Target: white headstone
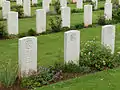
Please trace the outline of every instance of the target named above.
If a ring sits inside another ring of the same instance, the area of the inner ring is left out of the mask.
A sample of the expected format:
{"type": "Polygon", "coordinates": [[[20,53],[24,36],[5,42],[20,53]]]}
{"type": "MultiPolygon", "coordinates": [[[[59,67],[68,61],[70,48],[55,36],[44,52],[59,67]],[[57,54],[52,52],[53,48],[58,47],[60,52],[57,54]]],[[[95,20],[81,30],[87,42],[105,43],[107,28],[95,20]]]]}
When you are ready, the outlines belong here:
{"type": "Polygon", "coordinates": [[[40,9],[36,10],[36,31],[37,33],[41,33],[46,31],[46,11],[43,9],[40,9]]]}
{"type": "Polygon", "coordinates": [[[61,10],[62,23],[62,27],[70,27],[70,20],[71,14],[70,7],[62,7],[61,10]]]}
{"type": "Polygon", "coordinates": [[[8,29],[8,34],[13,34],[17,35],[18,33],[18,12],[16,12],[10,11],[12,12],[8,12],[8,17],[7,21],[8,29]]]}
{"type": "Polygon", "coordinates": [[[3,2],[7,0],[0,0],[0,7],[4,6],[3,5],[3,2]]]}
{"type": "Polygon", "coordinates": [[[52,2],[52,0],[48,0],[49,4],[53,3],[52,2]]]}
{"type": "Polygon", "coordinates": [[[106,25],[102,27],[102,42],[101,42],[104,46],[108,46],[111,50],[113,54],[114,52],[114,50],[115,46],[114,48],[115,44],[115,26],[113,25],[106,25]]]}
{"type": "Polygon", "coordinates": [[[22,6],[22,2],[23,4],[22,0],[16,0],[16,4],[22,6]]]}
{"type": "Polygon", "coordinates": [[[35,37],[25,37],[20,39],[19,40],[19,68],[20,76],[22,77],[27,76],[31,76],[29,75],[33,74],[33,72],[37,72],[37,38],[35,37]]]}
{"type": "Polygon", "coordinates": [[[10,10],[10,1],[4,1],[3,4],[2,9],[2,13],[3,19],[7,19],[8,15],[8,13],[10,10]]]}
{"type": "Polygon", "coordinates": [[[60,0],[60,6],[63,7],[67,7],[67,0],[60,0]]]}
{"type": "Polygon", "coordinates": [[[77,0],[77,4],[76,2],[77,6],[77,8],[78,8],[82,9],[83,7],[83,0],[77,0]]]}
{"type": "Polygon", "coordinates": [[[120,0],[119,1],[119,6],[120,4],[120,0]]]}
{"type": "Polygon", "coordinates": [[[32,5],[34,5],[38,3],[38,0],[32,0],[32,5]]]}
{"type": "Polygon", "coordinates": [[[24,16],[31,16],[31,5],[30,0],[24,0],[23,5],[24,12],[24,16]]]}
{"type": "Polygon", "coordinates": [[[105,3],[105,6],[104,15],[106,19],[107,20],[111,20],[112,18],[112,3],[105,3]]]}
{"type": "Polygon", "coordinates": [[[84,5],[84,26],[86,27],[90,25],[92,25],[92,5],[84,5]]]}
{"type": "Polygon", "coordinates": [[[106,0],[106,3],[111,3],[111,0],[106,0]]]}
{"type": "Polygon", "coordinates": [[[50,2],[47,0],[43,0],[42,7],[46,12],[49,12],[50,4],[49,6],[50,2]]]}
{"type": "Polygon", "coordinates": [[[70,30],[72,31],[68,31],[64,33],[64,62],[66,63],[73,62],[73,63],[78,65],[79,63],[80,48],[80,31],[76,30],[70,30]]]}

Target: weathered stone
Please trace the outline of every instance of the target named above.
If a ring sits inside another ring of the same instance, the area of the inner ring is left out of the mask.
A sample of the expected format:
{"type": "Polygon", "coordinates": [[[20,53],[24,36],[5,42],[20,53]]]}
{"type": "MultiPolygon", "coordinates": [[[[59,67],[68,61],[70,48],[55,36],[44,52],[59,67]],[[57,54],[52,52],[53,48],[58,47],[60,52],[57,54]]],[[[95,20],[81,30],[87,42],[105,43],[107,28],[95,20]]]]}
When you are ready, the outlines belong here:
{"type": "Polygon", "coordinates": [[[19,72],[21,77],[26,77],[31,75],[35,73],[32,72],[37,72],[37,38],[35,37],[25,37],[20,39],[19,40],[19,72]]]}
{"type": "Polygon", "coordinates": [[[64,33],[64,62],[67,63],[72,62],[78,65],[79,63],[80,48],[80,31],[74,30],[70,30],[72,31],[68,31],[64,33]]]}

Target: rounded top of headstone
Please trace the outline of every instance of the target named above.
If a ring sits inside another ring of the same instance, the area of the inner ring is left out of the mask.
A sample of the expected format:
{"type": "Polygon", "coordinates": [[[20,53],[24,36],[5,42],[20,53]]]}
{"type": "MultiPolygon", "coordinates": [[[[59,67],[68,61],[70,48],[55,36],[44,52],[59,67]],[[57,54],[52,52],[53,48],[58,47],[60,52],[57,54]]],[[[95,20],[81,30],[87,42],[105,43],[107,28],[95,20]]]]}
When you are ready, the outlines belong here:
{"type": "Polygon", "coordinates": [[[115,25],[106,25],[102,26],[102,28],[113,27],[115,27],[115,25]]]}
{"type": "Polygon", "coordinates": [[[36,37],[32,36],[28,37],[24,37],[19,39],[20,40],[32,39],[38,39],[36,37]]]}
{"type": "Polygon", "coordinates": [[[35,11],[46,11],[43,9],[38,9],[35,11]]]}
{"type": "Polygon", "coordinates": [[[70,33],[79,33],[81,31],[75,30],[71,30],[64,33],[67,33],[65,34],[70,33]]]}
{"type": "Polygon", "coordinates": [[[70,7],[61,7],[61,9],[70,9],[70,7]]]}
{"type": "Polygon", "coordinates": [[[86,5],[83,6],[85,7],[92,7],[92,5],[88,4],[86,5]]]}
{"type": "Polygon", "coordinates": [[[12,11],[8,12],[9,13],[13,13],[18,14],[18,12],[12,11]]]}

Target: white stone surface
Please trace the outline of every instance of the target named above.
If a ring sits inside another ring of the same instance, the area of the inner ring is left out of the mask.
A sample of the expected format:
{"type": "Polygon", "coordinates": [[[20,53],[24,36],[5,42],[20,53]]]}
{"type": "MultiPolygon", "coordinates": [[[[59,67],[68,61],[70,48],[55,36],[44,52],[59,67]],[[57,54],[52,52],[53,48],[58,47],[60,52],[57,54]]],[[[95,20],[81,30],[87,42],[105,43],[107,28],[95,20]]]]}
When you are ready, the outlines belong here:
{"type": "Polygon", "coordinates": [[[70,7],[61,7],[61,13],[62,23],[62,27],[70,27],[70,20],[71,14],[70,7]]]}
{"type": "Polygon", "coordinates": [[[84,26],[86,27],[90,25],[92,25],[92,5],[84,5],[84,26]]]}
{"type": "Polygon", "coordinates": [[[30,0],[24,0],[23,4],[24,16],[31,16],[31,5],[30,0]]]}
{"type": "Polygon", "coordinates": [[[107,46],[111,49],[112,53],[114,53],[115,43],[115,26],[113,25],[106,25],[102,27],[102,37],[101,35],[102,39],[101,43],[105,46],[107,46]]]}
{"type": "Polygon", "coordinates": [[[10,11],[12,12],[8,12],[8,17],[7,21],[8,29],[8,34],[13,34],[17,35],[18,33],[18,12],[16,12],[10,11]]]}
{"type": "Polygon", "coordinates": [[[3,2],[7,0],[0,0],[0,7],[4,6],[3,5],[3,2]]]}
{"type": "Polygon", "coordinates": [[[63,7],[67,7],[67,0],[60,0],[60,6],[63,7]]]}
{"type": "Polygon", "coordinates": [[[49,4],[53,3],[52,2],[52,0],[48,0],[49,4]]]}
{"type": "Polygon", "coordinates": [[[22,6],[22,2],[23,4],[22,0],[16,0],[16,4],[22,6]]]}
{"type": "Polygon", "coordinates": [[[7,19],[8,15],[8,13],[10,10],[10,1],[4,1],[3,4],[2,9],[2,13],[3,19],[7,19]]]}
{"type": "Polygon", "coordinates": [[[26,37],[19,39],[19,72],[21,77],[26,77],[32,75],[30,74],[34,74],[31,72],[37,72],[37,38],[35,37],[26,37]]]}
{"type": "Polygon", "coordinates": [[[36,31],[37,33],[41,33],[46,31],[46,11],[43,9],[40,9],[36,10],[36,31]]]}
{"type": "Polygon", "coordinates": [[[50,10],[50,1],[46,0],[43,0],[42,4],[42,8],[47,12],[51,11],[50,10]]]}
{"type": "Polygon", "coordinates": [[[106,0],[106,3],[111,3],[111,0],[106,0]]]}
{"type": "Polygon", "coordinates": [[[78,65],[79,63],[80,48],[80,31],[76,30],[70,30],[72,31],[68,31],[64,33],[64,62],[67,63],[72,62],[78,65]]]}
{"type": "Polygon", "coordinates": [[[38,3],[38,0],[32,0],[32,5],[33,5],[38,3]]]}
{"type": "Polygon", "coordinates": [[[107,20],[111,20],[112,18],[112,3],[105,3],[105,6],[104,15],[106,19],[107,20]]]}
{"type": "Polygon", "coordinates": [[[77,0],[77,4],[76,2],[77,8],[82,9],[83,7],[83,0],[77,0]]]}

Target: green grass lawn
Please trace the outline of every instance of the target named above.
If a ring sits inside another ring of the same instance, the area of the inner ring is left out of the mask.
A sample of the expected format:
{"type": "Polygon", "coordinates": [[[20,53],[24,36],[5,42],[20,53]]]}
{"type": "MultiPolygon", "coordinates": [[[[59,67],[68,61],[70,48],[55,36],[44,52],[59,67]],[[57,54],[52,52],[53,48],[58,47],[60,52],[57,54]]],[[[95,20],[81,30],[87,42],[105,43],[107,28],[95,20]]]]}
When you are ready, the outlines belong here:
{"type": "MultiPolygon", "coordinates": [[[[58,33],[50,34],[46,35],[42,35],[38,36],[38,64],[43,66],[52,65],[56,62],[61,61],[59,62],[63,62],[63,56],[64,49],[63,45],[64,39],[64,33],[62,32],[58,33]]],[[[5,61],[6,63],[9,59],[12,60],[12,64],[14,62],[18,62],[18,39],[12,39],[10,40],[0,40],[0,61],[5,61]]],[[[35,13],[36,9],[42,8],[40,7],[32,7],[31,12],[32,10],[32,18],[29,18],[19,19],[19,32],[21,33],[26,32],[30,29],[33,28],[35,31],[36,27],[36,22],[35,13]]],[[[87,28],[81,29],[81,41],[87,41],[93,39],[95,36],[100,44],[100,39],[101,27],[99,26],[97,27],[91,28],[87,28]]],[[[71,25],[79,24],[83,23],[83,13],[73,13],[75,14],[71,14],[71,25]]],[[[103,14],[103,10],[96,10],[98,11],[93,11],[93,23],[96,23],[97,21],[98,16],[101,14],[103,14]]],[[[52,17],[54,18],[54,15],[47,15],[47,28],[49,28],[49,18],[52,17]]],[[[72,7],[70,8],[72,9],[76,7],[75,4],[69,4],[68,6],[72,7]]],[[[99,2],[99,8],[104,6],[104,2],[99,2]]],[[[15,5],[15,1],[14,3],[11,3],[11,6],[13,6],[15,5]]],[[[54,6],[51,6],[51,10],[53,7],[54,6]]],[[[118,46],[118,41],[116,45],[118,46]]],[[[120,47],[117,47],[117,51],[118,49],[120,47]]],[[[5,23],[6,25],[6,21],[4,21],[5,23]]],[[[119,35],[116,36],[119,37],[119,35]]],[[[119,32],[118,29],[117,31],[119,32]]],[[[82,44],[81,47],[82,49],[82,44]]],[[[119,27],[118,25],[117,27],[119,27]]]]}
{"type": "Polygon", "coordinates": [[[36,89],[37,90],[119,90],[120,88],[120,84],[119,86],[120,80],[119,81],[120,73],[120,68],[117,69],[111,70],[110,70],[97,73],[87,75],[72,79],[65,81],[64,81],[54,84],[46,86],[36,89]]]}
{"type": "MultiPolygon", "coordinates": [[[[59,32],[59,33],[50,34],[46,35],[42,35],[38,36],[38,65],[49,66],[47,65],[52,65],[56,62],[63,62],[64,52],[64,34],[63,32],[59,32]]],[[[5,61],[6,63],[9,59],[12,60],[12,64],[14,62],[18,62],[18,39],[11,39],[9,40],[0,40],[0,61],[5,61]]],[[[93,40],[91,39],[96,38],[98,42],[99,43],[100,43],[101,37],[101,26],[95,26],[97,27],[89,28],[85,28],[80,30],[81,32],[81,41],[84,42],[88,41],[89,40],[93,40]]],[[[35,12],[36,8],[42,8],[40,7],[32,7],[32,13],[33,17],[31,18],[29,18],[19,19],[19,32],[21,33],[26,32],[31,28],[35,29],[36,25],[35,16],[35,12]]],[[[83,13],[73,13],[75,14],[71,14],[71,25],[79,24],[83,23],[83,13]]],[[[120,32],[119,28],[120,28],[119,24],[118,23],[116,26],[117,33],[116,31],[116,52],[119,51],[120,51],[120,49],[119,45],[120,45],[119,41],[120,35],[119,36],[120,32]]],[[[103,14],[103,10],[96,10],[98,11],[93,11],[93,23],[96,23],[97,21],[98,16],[101,14],[103,14]]],[[[47,28],[49,28],[49,18],[52,16],[48,15],[47,18],[47,28]]],[[[99,7],[103,7],[104,6],[104,2],[99,2],[99,7]]],[[[75,4],[70,4],[68,5],[72,8],[75,8],[75,4]]],[[[15,4],[14,2],[13,5],[15,4]]],[[[82,44],[81,47],[82,49],[82,44]]],[[[52,17],[54,17],[53,15],[52,17]]],[[[5,22],[6,24],[6,21],[5,22]]]]}
{"type": "MultiPolygon", "coordinates": [[[[118,70],[113,70],[101,72],[96,74],[92,74],[87,76],[83,76],[79,78],[77,78],[63,82],[58,83],[54,85],[52,85],[38,89],[37,90],[78,90],[78,89],[83,90],[119,90],[120,87],[118,81],[119,83],[120,69],[116,69],[118,70]],[[102,79],[104,80],[101,80],[102,79]]],[[[45,66],[52,65],[56,62],[62,62],[64,61],[63,56],[64,58],[64,32],[60,32],[58,33],[49,34],[45,35],[41,35],[37,37],[38,43],[38,65],[45,66]]],[[[7,40],[0,40],[0,64],[4,63],[2,62],[8,62],[10,59],[12,63],[14,65],[12,66],[17,65],[13,63],[18,63],[18,39],[11,39],[7,40]]],[[[80,29],[81,33],[81,42],[85,42],[94,38],[96,38],[97,41],[100,45],[101,41],[101,32],[102,26],[95,26],[93,27],[80,29]]],[[[32,18],[29,18],[19,19],[19,32],[21,33],[26,32],[31,28],[36,29],[36,24],[35,11],[36,9],[40,9],[42,7],[32,7],[32,18]]],[[[75,14],[71,14],[71,25],[74,25],[83,23],[83,13],[73,13],[75,14]]],[[[116,52],[120,51],[120,24],[116,24],[116,37],[115,52],[116,52]]],[[[96,10],[98,11],[93,11],[93,23],[96,23],[97,21],[98,16],[104,12],[103,10],[96,10]]],[[[55,16],[47,15],[47,29],[49,29],[49,18],[55,16]]],[[[99,3],[99,8],[104,6],[104,2],[102,1],[100,2],[99,3]]],[[[74,8],[76,7],[75,4],[69,4],[68,6],[72,7],[70,8],[74,8]]],[[[15,5],[15,3],[11,3],[11,7],[13,5],[15,5]]],[[[1,16],[1,11],[0,9],[0,18],[1,16]]],[[[81,43],[81,50],[83,46],[81,43]]],[[[4,21],[5,23],[6,25],[6,21],[4,21]]],[[[53,9],[53,7],[50,8],[53,9]]],[[[2,21],[0,21],[0,22],[4,22],[2,21]]]]}

